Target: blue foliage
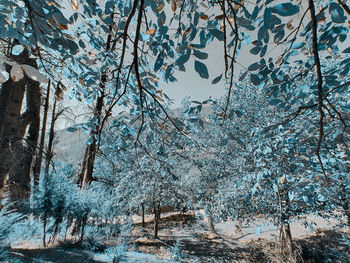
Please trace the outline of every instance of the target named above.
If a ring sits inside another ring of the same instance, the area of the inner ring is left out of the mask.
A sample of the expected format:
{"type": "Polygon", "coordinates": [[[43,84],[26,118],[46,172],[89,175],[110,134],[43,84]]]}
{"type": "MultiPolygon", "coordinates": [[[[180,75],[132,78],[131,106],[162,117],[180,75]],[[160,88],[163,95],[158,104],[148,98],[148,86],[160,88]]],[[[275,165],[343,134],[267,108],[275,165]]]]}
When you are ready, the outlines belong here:
{"type": "Polygon", "coordinates": [[[208,79],[209,77],[208,69],[207,68],[205,64],[197,60],[195,60],[194,66],[195,70],[200,76],[201,78],[208,79]]]}
{"type": "Polygon", "coordinates": [[[291,16],[297,14],[299,11],[299,6],[291,3],[280,3],[282,4],[278,4],[272,7],[271,10],[274,13],[276,13],[282,16],[291,16]]]}

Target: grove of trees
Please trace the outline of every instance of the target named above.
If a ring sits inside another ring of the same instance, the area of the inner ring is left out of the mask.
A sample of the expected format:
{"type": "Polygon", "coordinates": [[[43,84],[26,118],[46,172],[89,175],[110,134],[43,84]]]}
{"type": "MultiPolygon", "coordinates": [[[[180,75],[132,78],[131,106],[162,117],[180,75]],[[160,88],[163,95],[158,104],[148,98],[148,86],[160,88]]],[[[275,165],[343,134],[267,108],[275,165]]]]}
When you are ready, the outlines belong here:
{"type": "MultiPolygon", "coordinates": [[[[131,217],[141,215],[143,230],[146,226],[145,217],[152,213],[154,223],[152,237],[162,240],[159,229],[163,210],[203,210],[211,231],[216,234],[215,223],[229,220],[250,221],[261,215],[279,229],[278,245],[280,262],[302,262],[303,256],[293,237],[291,222],[311,213],[326,218],[336,218],[344,228],[350,227],[350,55],[350,5],[345,1],[282,0],[254,1],[236,0],[51,0],[1,0],[0,6],[0,252],[19,240],[41,239],[44,248],[58,240],[73,240],[78,244],[116,239],[121,245],[132,241],[134,224],[131,217]],[[73,98],[86,107],[88,116],[82,122],[68,128],[67,132],[84,131],[88,136],[80,163],[62,163],[55,159],[55,137],[57,133],[57,122],[67,111],[74,113],[73,98]],[[213,97],[201,102],[186,97],[179,112],[172,109],[172,100],[161,87],[177,81],[186,70],[208,81],[213,87],[213,97]],[[208,69],[212,56],[222,56],[223,73],[215,77],[208,69]],[[226,87],[226,96],[215,98],[215,87],[226,87]],[[248,56],[254,62],[241,69],[248,56]]],[[[338,252],[329,256],[341,261],[349,255],[338,252]]]]}

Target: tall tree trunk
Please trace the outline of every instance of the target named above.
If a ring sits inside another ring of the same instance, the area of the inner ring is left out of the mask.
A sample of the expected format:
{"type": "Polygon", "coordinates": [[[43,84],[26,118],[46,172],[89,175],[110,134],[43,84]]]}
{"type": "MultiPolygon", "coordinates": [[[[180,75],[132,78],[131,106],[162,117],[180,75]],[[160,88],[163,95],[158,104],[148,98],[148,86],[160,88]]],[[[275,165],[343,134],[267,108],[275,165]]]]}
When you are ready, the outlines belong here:
{"type": "Polygon", "coordinates": [[[46,235],[47,219],[47,215],[45,212],[43,220],[43,246],[46,247],[46,235]]]}
{"type": "Polygon", "coordinates": [[[50,79],[46,90],[46,95],[44,108],[42,124],[40,139],[39,150],[38,155],[37,155],[33,169],[34,179],[34,185],[38,185],[41,169],[42,160],[43,156],[45,142],[46,132],[47,118],[49,106],[50,94],[51,82],[50,79]]]}
{"type": "Polygon", "coordinates": [[[40,126],[40,86],[39,82],[29,79],[26,86],[26,104],[27,110],[22,115],[17,132],[18,139],[16,143],[17,149],[15,155],[17,156],[16,160],[13,164],[14,169],[9,173],[9,180],[11,180],[10,193],[10,201],[15,201],[27,199],[30,188],[30,184],[31,170],[33,158],[36,152],[40,126]],[[28,136],[24,141],[24,145],[22,139],[29,123],[28,136]]]}
{"type": "Polygon", "coordinates": [[[279,206],[280,220],[279,225],[280,225],[279,229],[279,233],[280,251],[282,257],[285,257],[285,259],[291,261],[296,262],[296,256],[294,252],[293,240],[292,237],[290,228],[289,217],[289,199],[288,190],[285,189],[281,191],[278,188],[277,195],[279,206]]]}
{"type": "Polygon", "coordinates": [[[55,123],[57,119],[56,108],[57,102],[56,98],[55,98],[53,107],[51,115],[51,121],[49,133],[49,139],[48,143],[47,152],[45,160],[45,170],[44,172],[45,176],[48,176],[49,169],[50,163],[52,159],[53,155],[53,144],[55,127],[55,123]]]}
{"type": "Polygon", "coordinates": [[[143,202],[141,203],[142,213],[142,228],[146,227],[145,226],[145,207],[143,202]]]}
{"type": "MultiPolygon", "coordinates": [[[[15,158],[12,145],[17,145],[18,141],[21,141],[23,136],[21,133],[18,139],[18,129],[22,127],[25,122],[28,126],[28,114],[21,117],[21,112],[25,91],[25,87],[29,79],[25,76],[20,81],[16,82],[9,78],[6,82],[2,84],[0,91],[0,160],[1,158],[0,167],[0,200],[2,199],[8,179],[15,158]]],[[[30,59],[28,50],[26,49],[18,56],[11,56],[12,59],[21,64],[28,64],[32,66],[36,66],[34,59],[30,59]]],[[[12,67],[7,65],[6,70],[10,73],[12,67]]]]}
{"type": "MultiPolygon", "coordinates": [[[[82,169],[79,176],[79,183],[81,186],[81,188],[85,188],[92,180],[94,164],[97,150],[97,141],[96,137],[98,137],[100,130],[100,125],[102,109],[103,107],[104,94],[102,91],[102,94],[97,100],[94,112],[94,118],[97,122],[97,124],[95,128],[91,130],[90,137],[92,137],[92,141],[90,145],[87,145],[85,152],[84,157],[82,168],[82,169]]],[[[103,81],[102,79],[101,82],[105,83],[105,76],[103,81]]]]}
{"type": "MultiPolygon", "coordinates": [[[[39,130],[40,114],[40,90],[39,83],[25,76],[21,80],[16,82],[11,79],[2,84],[0,95],[0,107],[1,111],[0,130],[0,156],[2,160],[0,167],[0,200],[7,184],[10,196],[10,201],[15,201],[23,199],[27,197],[27,192],[29,189],[30,173],[30,169],[33,157],[35,153],[39,130]],[[27,110],[21,115],[23,100],[26,91],[26,104],[27,110]],[[23,139],[29,124],[28,137],[25,146],[23,146],[23,139]]],[[[26,64],[38,68],[35,59],[30,58],[28,50],[26,49],[18,56],[10,57],[20,64],[26,64]]],[[[7,65],[7,71],[10,73],[11,67],[7,65]]]]}
{"type": "Polygon", "coordinates": [[[87,221],[87,217],[88,216],[84,215],[81,221],[82,221],[81,231],[80,242],[82,242],[84,237],[85,232],[85,228],[87,221]]]}
{"type": "Polygon", "coordinates": [[[209,215],[208,218],[209,225],[209,229],[212,234],[217,234],[217,232],[216,232],[214,223],[212,215],[209,215]]]}
{"type": "MultiPolygon", "coordinates": [[[[80,171],[78,182],[81,186],[81,188],[85,188],[88,184],[89,185],[93,178],[93,172],[96,155],[96,153],[99,149],[98,148],[100,142],[97,142],[97,139],[102,131],[101,122],[102,111],[104,102],[105,92],[105,87],[107,80],[107,69],[102,74],[100,82],[100,89],[101,95],[97,99],[94,111],[94,118],[97,123],[95,127],[91,130],[90,137],[92,137],[92,143],[86,147],[83,160],[81,172],[80,171]]],[[[106,43],[106,50],[107,52],[111,50],[112,39],[113,35],[113,27],[109,25],[109,32],[106,43]]],[[[113,22],[114,16],[114,11],[110,16],[113,22]]]]}
{"type": "Polygon", "coordinates": [[[158,239],[159,222],[161,210],[160,205],[160,203],[156,204],[154,204],[154,209],[153,207],[154,213],[154,238],[157,239],[158,239]]]}
{"type": "Polygon", "coordinates": [[[18,126],[20,121],[22,104],[24,98],[26,78],[23,78],[20,82],[15,82],[11,79],[2,84],[0,92],[0,104],[1,114],[3,118],[0,121],[1,125],[0,130],[0,179],[1,194],[0,198],[2,198],[2,194],[4,193],[8,178],[9,173],[11,169],[14,158],[12,149],[11,145],[14,145],[18,139],[16,135],[18,126]]]}

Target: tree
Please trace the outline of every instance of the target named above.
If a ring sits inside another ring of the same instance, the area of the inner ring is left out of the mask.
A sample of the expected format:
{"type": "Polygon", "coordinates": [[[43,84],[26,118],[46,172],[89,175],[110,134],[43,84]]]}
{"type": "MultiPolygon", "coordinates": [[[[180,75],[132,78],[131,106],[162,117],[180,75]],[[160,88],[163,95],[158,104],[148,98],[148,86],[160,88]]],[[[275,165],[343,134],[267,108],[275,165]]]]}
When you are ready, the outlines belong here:
{"type": "Polygon", "coordinates": [[[27,50],[22,48],[23,51],[13,57],[16,62],[4,61],[13,65],[7,68],[12,77],[2,84],[1,95],[1,107],[3,111],[1,131],[1,146],[0,150],[3,161],[1,166],[0,179],[2,183],[1,187],[4,191],[8,176],[11,182],[10,189],[11,195],[10,200],[20,200],[25,198],[29,186],[30,176],[29,176],[32,160],[36,150],[36,145],[39,134],[40,118],[40,92],[39,83],[28,77],[24,77],[24,72],[34,72],[34,75],[39,73],[35,69],[37,66],[35,60],[29,58],[29,54],[27,50]],[[26,90],[26,104],[27,110],[21,114],[22,102],[26,90]],[[28,135],[24,146],[22,140],[29,125],[28,135]],[[24,64],[21,67],[18,63],[24,64]]]}
{"type": "Polygon", "coordinates": [[[42,56],[50,49],[56,50],[59,44],[66,49],[60,52],[66,55],[70,54],[66,50],[75,52],[77,45],[60,31],[67,26],[67,22],[59,9],[53,5],[49,5],[44,1],[22,1],[20,2],[5,2],[0,5],[2,34],[1,39],[2,50],[6,56],[1,55],[1,80],[2,86],[0,91],[1,95],[0,106],[2,112],[0,125],[1,129],[0,138],[1,142],[0,151],[4,161],[1,166],[0,177],[2,192],[7,182],[7,176],[11,182],[9,186],[12,200],[22,199],[26,197],[29,186],[31,165],[39,134],[40,120],[40,93],[39,82],[46,82],[46,78],[38,72],[38,65],[35,58],[39,58],[41,66],[45,67],[42,56]],[[26,91],[26,103],[27,111],[22,113],[21,108],[26,91]],[[29,126],[28,134],[25,145],[21,145],[28,127],[29,126]],[[10,148],[15,148],[14,154],[10,148]]]}
{"type": "MultiPolygon", "coordinates": [[[[165,112],[162,93],[158,85],[159,75],[165,81],[176,81],[176,71],[185,71],[191,57],[195,59],[194,70],[203,78],[209,78],[209,72],[204,62],[208,56],[204,49],[213,41],[223,44],[225,71],[212,82],[217,83],[223,76],[228,82],[228,99],[232,90],[235,64],[239,57],[239,52],[246,46],[254,45],[250,50],[251,54],[260,56],[259,61],[250,65],[240,80],[249,74],[250,79],[254,85],[265,85],[271,82],[276,84],[266,91],[272,94],[271,103],[288,107],[285,91],[294,87],[293,82],[295,78],[288,73],[295,63],[300,65],[297,77],[303,78],[311,72],[315,63],[317,78],[317,100],[314,100],[312,93],[307,94],[310,104],[299,105],[297,114],[304,111],[318,111],[319,143],[315,151],[319,161],[323,165],[320,153],[324,141],[325,113],[327,105],[340,120],[344,115],[335,107],[330,106],[329,94],[347,85],[344,81],[333,81],[322,68],[321,57],[337,57],[342,68],[330,73],[339,76],[345,76],[350,68],[348,59],[338,51],[343,48],[338,45],[345,41],[349,31],[344,25],[350,8],[342,1],[321,3],[315,8],[314,2],[295,1],[278,3],[257,1],[253,3],[225,1],[147,1],[143,0],[127,1],[107,0],[103,4],[93,0],[79,4],[76,0],[71,0],[72,14],[67,20],[63,15],[59,1],[50,2],[26,0],[20,3],[2,4],[0,8],[10,15],[3,21],[4,25],[3,43],[10,43],[13,38],[39,60],[39,66],[49,75],[58,80],[54,66],[63,67],[64,77],[71,80],[75,84],[74,92],[76,97],[90,103],[96,100],[94,123],[91,127],[91,138],[80,178],[87,170],[87,181],[91,180],[95,156],[104,124],[116,105],[129,105],[139,118],[144,119],[145,114],[153,114],[158,110],[165,112]],[[277,56],[274,50],[274,46],[283,46],[281,55],[277,56]],[[167,21],[167,17],[172,11],[174,15],[167,21]],[[330,52],[329,56],[324,55],[326,49],[330,52]],[[298,25],[293,25],[293,20],[298,21],[298,25]],[[48,55],[54,53],[58,59],[48,55]],[[318,6],[320,11],[316,12],[318,6]]],[[[289,100],[294,106],[299,100],[294,97],[289,100]]],[[[226,115],[229,104],[229,99],[223,110],[226,115]]],[[[344,55],[349,52],[348,48],[343,50],[344,55]]]]}
{"type": "Polygon", "coordinates": [[[112,193],[119,210],[128,215],[142,208],[143,216],[146,209],[154,212],[154,237],[158,238],[159,221],[161,214],[161,209],[168,206],[177,208],[184,204],[192,205],[188,193],[190,188],[183,179],[183,163],[188,162],[189,158],[184,149],[191,144],[191,140],[178,133],[169,121],[164,121],[160,123],[156,119],[146,118],[144,125],[145,129],[140,136],[140,140],[145,142],[141,146],[135,142],[138,135],[136,131],[140,123],[128,124],[129,117],[122,116],[114,120],[108,131],[104,136],[105,140],[101,142],[101,152],[103,152],[102,158],[96,163],[96,175],[93,180],[102,184],[112,193]]]}
{"type": "MultiPolygon", "coordinates": [[[[200,200],[204,207],[215,208],[215,217],[224,221],[228,218],[251,220],[251,214],[262,214],[279,227],[282,254],[286,259],[291,256],[290,260],[296,260],[290,224],[291,220],[305,214],[316,213],[325,217],[329,217],[335,209],[340,209],[347,217],[348,205],[346,201],[349,191],[346,186],[348,179],[346,170],[349,165],[349,159],[345,149],[348,142],[348,137],[347,133],[348,119],[333,121],[335,117],[328,111],[330,122],[324,131],[326,139],[327,150],[321,150],[320,154],[325,161],[323,167],[313,152],[318,146],[317,131],[314,127],[317,123],[317,113],[302,118],[296,114],[299,105],[292,105],[288,108],[283,105],[277,108],[262,93],[262,89],[254,90],[249,82],[245,83],[237,83],[231,92],[230,102],[226,116],[222,114],[228,98],[222,98],[213,108],[213,112],[210,117],[205,123],[205,129],[199,128],[205,120],[201,120],[200,115],[195,115],[190,117],[191,122],[197,124],[194,128],[198,142],[198,153],[193,163],[202,169],[196,187],[203,190],[200,200]],[[331,184],[327,185],[321,180],[323,169],[328,175],[328,179],[331,184]],[[334,188],[336,181],[338,186],[334,188]],[[345,129],[340,128],[345,125],[345,129]]],[[[304,103],[304,99],[308,99],[305,94],[313,85],[317,76],[310,74],[307,78],[298,80],[296,84],[301,91],[293,95],[294,90],[286,91],[286,97],[298,97],[300,103],[304,103]]],[[[349,96],[340,96],[332,93],[329,98],[335,102],[340,111],[345,112],[349,104],[349,96]]],[[[188,108],[187,113],[195,113],[201,110],[202,104],[194,101],[193,106],[188,108]]],[[[337,68],[336,63],[329,65],[329,69],[337,68]]]]}

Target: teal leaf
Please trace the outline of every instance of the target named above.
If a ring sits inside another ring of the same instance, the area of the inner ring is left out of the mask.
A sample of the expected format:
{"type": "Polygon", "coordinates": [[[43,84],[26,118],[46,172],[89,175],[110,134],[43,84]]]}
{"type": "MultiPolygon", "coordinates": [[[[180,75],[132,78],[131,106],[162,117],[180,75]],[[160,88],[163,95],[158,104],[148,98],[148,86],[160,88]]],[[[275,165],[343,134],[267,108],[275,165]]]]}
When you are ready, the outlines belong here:
{"type": "Polygon", "coordinates": [[[12,50],[12,54],[17,56],[21,54],[23,52],[24,48],[23,46],[19,45],[15,45],[12,50]]]}
{"type": "Polygon", "coordinates": [[[342,7],[338,4],[334,2],[331,2],[329,6],[329,12],[331,16],[333,22],[338,23],[344,23],[346,19],[346,17],[344,15],[344,11],[342,7]]]}
{"type": "Polygon", "coordinates": [[[345,51],[344,49],[342,53],[350,53],[350,47],[346,48],[345,51]]]}
{"type": "Polygon", "coordinates": [[[212,83],[212,84],[216,84],[221,80],[222,76],[222,74],[220,75],[213,80],[212,83]]]}
{"type": "Polygon", "coordinates": [[[264,26],[261,26],[258,31],[258,40],[261,41],[265,38],[265,34],[267,30],[268,29],[264,26]]]}
{"type": "Polygon", "coordinates": [[[267,51],[267,47],[269,46],[265,45],[262,49],[260,55],[260,57],[264,57],[267,51]]]}
{"type": "Polygon", "coordinates": [[[266,8],[264,14],[264,24],[268,27],[270,25],[272,18],[272,13],[270,9],[271,8],[266,8]]]}
{"type": "Polygon", "coordinates": [[[250,79],[253,85],[254,84],[256,86],[258,86],[260,83],[260,79],[258,75],[256,74],[250,74],[250,79]]]}
{"type": "Polygon", "coordinates": [[[176,60],[176,64],[180,65],[184,65],[189,59],[191,54],[191,49],[188,49],[186,53],[181,56],[176,60]]]}
{"type": "Polygon", "coordinates": [[[255,7],[252,14],[252,18],[254,21],[257,17],[260,10],[258,6],[255,6],[255,7]]]}
{"type": "Polygon", "coordinates": [[[210,32],[210,33],[220,41],[223,41],[224,39],[224,35],[223,31],[216,29],[212,29],[208,31],[210,32]]]}
{"type": "Polygon", "coordinates": [[[308,203],[309,202],[309,198],[306,196],[302,196],[303,199],[305,203],[308,203]]]}
{"type": "Polygon", "coordinates": [[[91,145],[93,142],[93,136],[90,136],[86,143],[87,145],[91,145]]]}
{"type": "Polygon", "coordinates": [[[260,68],[260,64],[257,62],[252,64],[248,67],[249,72],[250,71],[255,71],[259,69],[260,68]]]}
{"type": "Polygon", "coordinates": [[[250,52],[251,54],[256,55],[260,52],[261,48],[261,46],[257,46],[253,48],[250,50],[250,52]]]}
{"type": "Polygon", "coordinates": [[[66,132],[67,130],[67,133],[73,133],[77,130],[76,129],[75,127],[71,127],[67,128],[66,132]]]}
{"type": "Polygon", "coordinates": [[[279,99],[273,99],[269,101],[269,104],[274,106],[280,103],[282,101],[279,99]]]}
{"type": "Polygon", "coordinates": [[[79,40],[79,45],[81,48],[85,48],[86,47],[85,43],[81,40],[79,40]]]}
{"type": "Polygon", "coordinates": [[[154,66],[154,71],[156,72],[162,67],[163,63],[163,55],[161,52],[158,56],[154,66]]]}
{"type": "Polygon", "coordinates": [[[113,12],[114,4],[115,4],[113,0],[110,0],[106,2],[105,5],[105,10],[104,8],[105,15],[112,14],[113,12]]]}
{"type": "Polygon", "coordinates": [[[299,43],[294,43],[291,48],[294,49],[299,49],[303,47],[303,45],[304,47],[306,43],[304,42],[297,42],[299,43]]]}
{"type": "Polygon", "coordinates": [[[207,68],[205,64],[197,60],[195,60],[195,66],[194,64],[195,71],[199,74],[201,78],[208,79],[209,77],[208,69],[207,68]]]}
{"type": "Polygon", "coordinates": [[[300,9],[299,6],[291,4],[292,3],[284,3],[276,5],[270,9],[274,13],[276,13],[282,16],[290,16],[294,15],[298,13],[300,9]]]}
{"type": "Polygon", "coordinates": [[[193,55],[199,59],[206,59],[208,58],[208,54],[207,53],[196,50],[194,50],[193,55]]]}

